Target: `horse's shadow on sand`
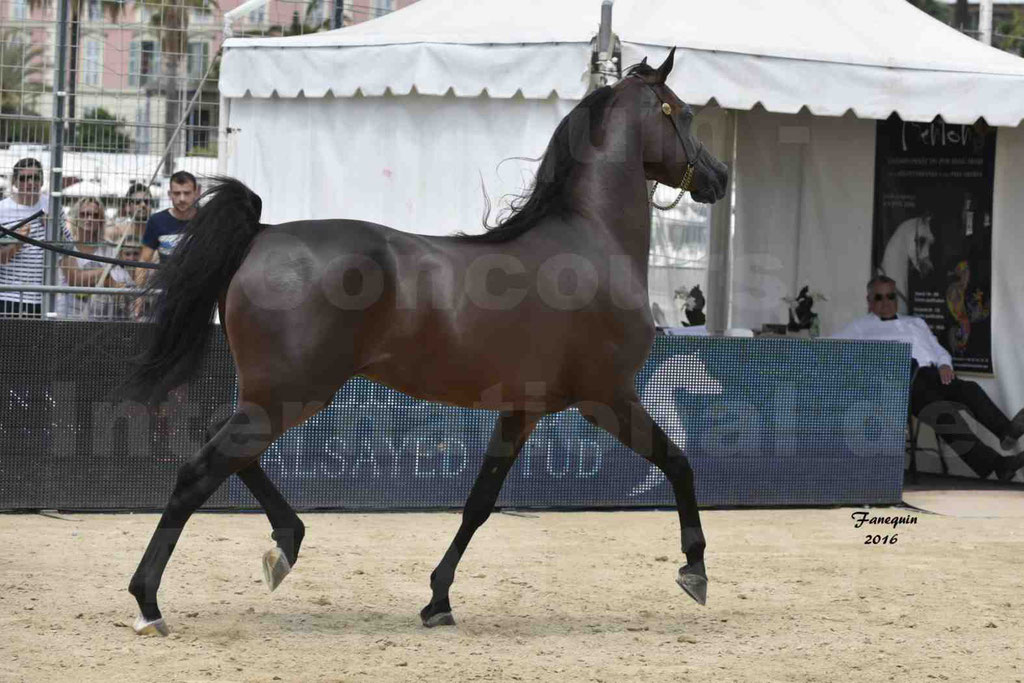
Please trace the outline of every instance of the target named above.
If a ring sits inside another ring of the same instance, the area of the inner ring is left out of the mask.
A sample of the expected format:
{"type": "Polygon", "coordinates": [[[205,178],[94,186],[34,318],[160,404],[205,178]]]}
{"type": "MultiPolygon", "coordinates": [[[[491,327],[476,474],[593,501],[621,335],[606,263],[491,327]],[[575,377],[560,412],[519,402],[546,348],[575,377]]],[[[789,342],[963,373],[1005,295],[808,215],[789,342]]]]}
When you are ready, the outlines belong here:
{"type": "MultiPolygon", "coordinates": [[[[267,611],[256,615],[246,612],[221,615],[234,624],[243,623],[250,627],[258,625],[260,638],[272,634],[278,637],[292,635],[349,635],[386,637],[428,635],[444,639],[447,634],[459,636],[509,637],[518,635],[531,637],[573,634],[614,633],[631,633],[674,638],[684,635],[697,637],[719,629],[725,620],[733,626],[746,620],[748,613],[732,610],[725,612],[703,610],[705,614],[695,612],[684,594],[679,594],[679,612],[672,614],[652,613],[648,616],[623,614],[611,620],[605,612],[569,612],[548,606],[539,612],[516,611],[498,614],[489,614],[464,610],[465,616],[456,616],[456,626],[428,629],[421,625],[414,609],[401,613],[338,607],[322,614],[267,611]]],[[[214,639],[223,627],[211,625],[208,635],[214,639]]]]}

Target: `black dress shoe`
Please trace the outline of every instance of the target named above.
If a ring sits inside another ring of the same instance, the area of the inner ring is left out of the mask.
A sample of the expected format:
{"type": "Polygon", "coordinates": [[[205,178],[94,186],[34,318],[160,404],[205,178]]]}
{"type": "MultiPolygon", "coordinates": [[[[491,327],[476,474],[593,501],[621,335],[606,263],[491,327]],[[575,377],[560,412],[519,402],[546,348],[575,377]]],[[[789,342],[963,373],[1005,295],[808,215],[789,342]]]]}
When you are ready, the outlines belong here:
{"type": "Polygon", "coordinates": [[[1024,408],[1022,408],[1014,417],[1011,421],[1009,426],[1001,439],[1000,444],[1003,450],[1009,451],[1014,449],[1021,436],[1024,436],[1024,408]]]}
{"type": "Polygon", "coordinates": [[[1016,474],[1024,465],[1024,452],[1013,456],[1002,458],[1002,462],[996,472],[997,480],[1005,482],[1012,480],[1016,474]]]}

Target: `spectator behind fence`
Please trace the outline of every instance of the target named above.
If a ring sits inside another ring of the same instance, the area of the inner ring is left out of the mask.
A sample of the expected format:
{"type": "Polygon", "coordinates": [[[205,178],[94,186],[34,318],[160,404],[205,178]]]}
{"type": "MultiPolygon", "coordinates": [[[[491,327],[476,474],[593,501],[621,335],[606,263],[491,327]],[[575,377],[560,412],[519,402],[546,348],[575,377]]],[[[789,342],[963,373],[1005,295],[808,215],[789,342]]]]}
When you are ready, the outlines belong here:
{"type": "MultiPolygon", "coordinates": [[[[38,211],[43,211],[43,216],[20,229],[19,233],[38,240],[45,240],[50,198],[42,192],[43,178],[42,164],[35,158],[23,158],[14,164],[11,179],[11,196],[0,201],[0,224],[6,226],[24,219],[38,211]]],[[[19,286],[38,286],[44,283],[44,249],[19,242],[0,247],[0,284],[19,286]]],[[[37,292],[0,291],[0,316],[41,317],[42,295],[37,292]]],[[[66,225],[61,224],[62,231],[67,242],[71,239],[66,225]]]]}
{"type": "MultiPolygon", "coordinates": [[[[85,197],[78,200],[71,211],[72,232],[76,250],[83,253],[112,258],[116,251],[114,246],[104,242],[105,211],[101,200],[95,197],[85,197]]],[[[118,266],[107,267],[105,263],[72,256],[63,256],[59,262],[63,285],[75,287],[101,287],[122,286],[131,279],[125,269],[118,266]]],[[[57,313],[64,317],[84,319],[90,317],[90,303],[94,295],[65,293],[58,296],[57,313]]]]}
{"type": "Polygon", "coordinates": [[[1020,450],[1018,442],[1024,431],[1024,408],[1011,420],[999,409],[976,383],[957,379],[951,366],[951,356],[939,343],[923,319],[912,316],[897,315],[897,296],[895,281],[885,276],[875,276],[867,285],[867,296],[869,314],[853,321],[833,336],[837,338],[871,340],[886,340],[910,343],[914,370],[910,400],[912,414],[935,429],[937,433],[981,479],[994,472],[1003,481],[1011,479],[1024,464],[1024,452],[1005,457],[986,445],[972,432],[959,414],[960,408],[966,408],[976,420],[997,437],[1004,451],[1020,450]]]}
{"type": "Polygon", "coordinates": [[[142,240],[143,246],[142,261],[155,262],[160,258],[166,259],[184,231],[187,223],[196,213],[195,203],[198,198],[200,189],[195,177],[188,172],[180,171],[170,176],[168,193],[173,205],[168,209],[152,214],[148,219],[142,240]]]}
{"type": "Polygon", "coordinates": [[[121,201],[117,217],[108,227],[106,235],[107,241],[117,244],[120,242],[120,238],[126,234],[137,241],[142,239],[147,222],[151,215],[152,205],[152,198],[147,186],[137,182],[133,182],[126,193],[125,198],[121,201]],[[114,232],[118,233],[115,238],[114,232]]]}
{"type": "MultiPolygon", "coordinates": [[[[88,318],[95,320],[129,320],[133,318],[133,300],[131,296],[112,294],[95,294],[89,299],[88,318]]],[[[117,258],[127,261],[139,261],[141,257],[142,246],[141,242],[130,234],[123,235],[114,233],[113,242],[109,247],[112,253],[117,252],[117,258]],[[121,245],[118,251],[117,244],[121,245]]],[[[110,286],[117,287],[129,287],[134,285],[133,274],[135,268],[116,266],[111,269],[110,286]]]]}

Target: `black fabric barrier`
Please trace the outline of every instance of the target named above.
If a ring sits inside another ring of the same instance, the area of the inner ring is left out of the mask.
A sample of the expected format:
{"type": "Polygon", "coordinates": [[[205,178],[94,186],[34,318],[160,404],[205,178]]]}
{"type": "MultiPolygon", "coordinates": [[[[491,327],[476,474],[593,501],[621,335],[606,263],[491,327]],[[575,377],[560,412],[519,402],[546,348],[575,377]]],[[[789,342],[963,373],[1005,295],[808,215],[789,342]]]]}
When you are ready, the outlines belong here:
{"type": "MultiPolygon", "coordinates": [[[[703,506],[892,503],[900,501],[909,374],[908,345],[822,340],[660,337],[637,381],[643,404],[689,457],[696,474],[698,499],[703,506]]],[[[199,376],[156,410],[116,401],[111,393],[125,374],[125,358],[137,352],[143,325],[62,321],[0,320],[3,366],[0,376],[0,509],[161,509],[170,493],[179,464],[198,448],[207,425],[230,414],[235,390],[233,362],[218,329],[199,376]]],[[[265,469],[295,508],[423,509],[461,506],[473,482],[496,415],[422,402],[361,379],[349,382],[326,410],[279,439],[261,459],[265,469]]],[[[671,490],[659,472],[571,410],[544,419],[526,445],[499,498],[500,506],[568,508],[673,505],[671,490]]],[[[207,504],[209,508],[256,508],[255,501],[234,476],[207,504]]]]}

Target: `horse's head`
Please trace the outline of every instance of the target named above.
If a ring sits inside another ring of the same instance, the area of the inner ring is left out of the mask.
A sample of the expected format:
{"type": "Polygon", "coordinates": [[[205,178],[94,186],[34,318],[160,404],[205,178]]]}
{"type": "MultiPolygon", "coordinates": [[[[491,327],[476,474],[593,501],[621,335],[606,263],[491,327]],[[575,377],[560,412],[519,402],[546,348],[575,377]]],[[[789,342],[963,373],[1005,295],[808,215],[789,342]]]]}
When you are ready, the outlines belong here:
{"type": "Polygon", "coordinates": [[[694,200],[704,203],[713,203],[724,196],[728,181],[728,169],[722,162],[712,156],[692,132],[693,113],[690,107],[676,96],[666,84],[666,79],[673,66],[675,47],[657,70],[647,65],[646,60],[631,69],[619,87],[631,90],[639,100],[643,135],[642,150],[646,178],[671,187],[681,187],[689,191],[694,200]]]}
{"type": "Polygon", "coordinates": [[[909,250],[911,263],[921,276],[927,276],[933,269],[931,257],[931,247],[935,240],[930,224],[931,216],[922,216],[916,221],[912,239],[913,243],[909,250]]]}

